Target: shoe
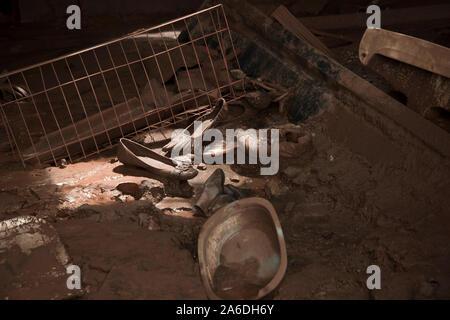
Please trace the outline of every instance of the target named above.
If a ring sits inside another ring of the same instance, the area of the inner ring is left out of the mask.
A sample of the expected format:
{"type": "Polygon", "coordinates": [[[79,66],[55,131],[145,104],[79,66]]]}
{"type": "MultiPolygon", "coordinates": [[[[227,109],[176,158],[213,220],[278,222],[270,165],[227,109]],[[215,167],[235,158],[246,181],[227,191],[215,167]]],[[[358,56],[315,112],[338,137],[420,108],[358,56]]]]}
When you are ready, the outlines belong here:
{"type": "Polygon", "coordinates": [[[199,198],[194,206],[196,210],[196,214],[202,216],[210,216],[210,206],[219,195],[223,194],[224,190],[225,175],[222,169],[216,169],[208,178],[204,183],[203,190],[199,198]]]}
{"type": "Polygon", "coordinates": [[[125,165],[130,165],[143,168],[148,171],[157,175],[175,179],[178,180],[188,180],[194,178],[199,172],[191,166],[178,162],[159,154],[148,148],[140,144],[125,138],[119,140],[117,159],[125,165]]]}
{"type": "Polygon", "coordinates": [[[162,149],[166,155],[169,154],[174,147],[177,146],[182,150],[184,150],[184,146],[190,142],[191,146],[192,152],[194,151],[194,143],[195,139],[202,136],[204,132],[208,129],[219,119],[223,116],[223,112],[227,110],[227,105],[224,99],[222,98],[216,102],[216,104],[213,109],[204,115],[196,119],[195,121],[202,121],[202,126],[196,130],[194,130],[194,122],[189,125],[185,130],[190,134],[188,136],[184,133],[178,135],[171,141],[165,145],[162,149]]]}

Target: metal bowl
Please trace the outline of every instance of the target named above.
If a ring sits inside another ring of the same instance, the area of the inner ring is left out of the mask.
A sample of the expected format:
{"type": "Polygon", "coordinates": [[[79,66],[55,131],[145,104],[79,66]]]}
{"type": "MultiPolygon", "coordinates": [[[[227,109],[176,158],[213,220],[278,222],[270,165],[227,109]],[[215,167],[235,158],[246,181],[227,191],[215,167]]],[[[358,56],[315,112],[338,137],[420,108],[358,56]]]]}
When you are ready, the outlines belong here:
{"type": "Polygon", "coordinates": [[[287,257],[284,236],[275,210],[270,202],[264,199],[255,197],[242,199],[229,204],[215,212],[202,227],[198,243],[198,253],[201,275],[209,299],[259,299],[265,296],[278,286],[284,276],[287,265],[287,257]]]}

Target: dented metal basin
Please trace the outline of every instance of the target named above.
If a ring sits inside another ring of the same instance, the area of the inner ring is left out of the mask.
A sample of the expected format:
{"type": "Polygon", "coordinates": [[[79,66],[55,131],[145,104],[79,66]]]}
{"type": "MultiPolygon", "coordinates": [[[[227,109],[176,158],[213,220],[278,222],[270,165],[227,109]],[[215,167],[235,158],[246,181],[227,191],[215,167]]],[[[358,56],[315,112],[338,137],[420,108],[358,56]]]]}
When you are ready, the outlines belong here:
{"type": "Polygon", "coordinates": [[[264,199],[255,197],[242,199],[229,204],[212,215],[203,226],[198,240],[198,252],[201,275],[209,299],[259,299],[265,296],[278,286],[284,276],[287,265],[287,257],[284,236],[275,210],[270,202],[264,199]]]}

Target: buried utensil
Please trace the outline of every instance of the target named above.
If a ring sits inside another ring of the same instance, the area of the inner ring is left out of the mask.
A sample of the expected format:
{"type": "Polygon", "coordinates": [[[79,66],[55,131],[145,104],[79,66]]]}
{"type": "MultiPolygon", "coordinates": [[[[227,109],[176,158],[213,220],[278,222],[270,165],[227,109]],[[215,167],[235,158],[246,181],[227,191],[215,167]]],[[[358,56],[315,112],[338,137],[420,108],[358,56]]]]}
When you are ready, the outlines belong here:
{"type": "Polygon", "coordinates": [[[262,198],[253,197],[239,200],[231,203],[220,209],[211,216],[202,227],[198,242],[198,253],[201,276],[207,295],[211,299],[260,299],[266,296],[278,286],[283,278],[287,267],[287,257],[284,236],[275,210],[270,202],[262,198]]]}

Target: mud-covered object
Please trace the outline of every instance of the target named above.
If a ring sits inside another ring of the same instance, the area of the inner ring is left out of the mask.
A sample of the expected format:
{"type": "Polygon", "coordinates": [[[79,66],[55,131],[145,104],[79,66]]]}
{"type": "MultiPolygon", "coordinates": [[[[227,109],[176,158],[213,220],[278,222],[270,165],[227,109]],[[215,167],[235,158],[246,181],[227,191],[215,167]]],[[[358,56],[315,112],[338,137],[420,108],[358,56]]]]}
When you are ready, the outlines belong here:
{"type": "Polygon", "coordinates": [[[225,175],[222,169],[216,169],[208,178],[205,182],[201,193],[199,198],[194,206],[197,215],[204,216],[210,216],[210,212],[209,209],[211,205],[214,201],[219,195],[223,194],[223,188],[225,179],[225,175]]]}
{"type": "Polygon", "coordinates": [[[375,55],[368,64],[368,67],[375,71],[388,81],[396,91],[402,93],[406,98],[406,105],[413,110],[434,122],[448,131],[450,130],[448,115],[450,112],[450,79],[413,66],[379,55],[375,55]],[[437,107],[444,115],[435,117],[431,117],[430,110],[437,107]],[[445,122],[442,126],[440,120],[445,122]]]}
{"type": "Polygon", "coordinates": [[[198,253],[201,276],[209,299],[260,299],[270,294],[280,283],[284,276],[287,266],[287,257],[284,237],[278,217],[274,208],[270,202],[262,198],[253,197],[239,200],[224,206],[206,221],[201,230],[198,242],[198,253]]]}
{"type": "Polygon", "coordinates": [[[250,191],[241,189],[230,184],[224,185],[225,179],[225,175],[222,169],[216,169],[207,179],[204,184],[200,195],[194,206],[195,214],[199,216],[211,216],[213,213],[229,203],[253,195],[250,191]]]}
{"type": "Polygon", "coordinates": [[[382,29],[367,28],[361,40],[359,50],[359,57],[362,64],[368,65],[374,56],[379,55],[416,67],[450,79],[450,61],[448,58],[450,55],[450,49],[429,41],[404,34],[382,29]]]}
{"type": "Polygon", "coordinates": [[[303,156],[309,153],[314,153],[314,148],[312,142],[312,135],[300,128],[292,125],[288,125],[280,128],[280,132],[279,153],[280,157],[287,158],[298,158],[303,156]]]}
{"type": "Polygon", "coordinates": [[[245,79],[246,75],[241,69],[232,69],[234,70],[230,70],[230,75],[236,80],[240,80],[245,79]]]}
{"type": "Polygon", "coordinates": [[[258,91],[254,91],[246,93],[245,97],[251,106],[257,109],[265,109],[270,106],[270,105],[272,101],[272,97],[266,92],[262,90],[256,90],[258,91]]]}
{"type": "Polygon", "coordinates": [[[67,283],[68,276],[66,269],[69,265],[69,257],[56,231],[50,224],[43,220],[32,216],[21,216],[0,222],[0,299],[63,299],[82,294],[82,290],[68,290],[67,283]]]}
{"type": "Polygon", "coordinates": [[[4,102],[3,103],[22,98],[26,97],[29,95],[27,91],[23,88],[19,86],[15,85],[11,85],[4,83],[5,84],[0,84],[0,102],[4,102]]]}
{"type": "MultiPolygon", "coordinates": [[[[217,100],[213,108],[206,113],[200,117],[195,120],[202,124],[198,129],[193,122],[180,133],[171,138],[171,141],[162,147],[162,151],[165,152],[165,155],[169,156],[173,148],[177,147],[180,150],[184,150],[190,143],[190,148],[192,153],[194,153],[195,145],[195,141],[203,135],[206,130],[212,127],[214,123],[215,123],[223,117],[227,110],[227,105],[226,100],[222,98],[217,100]]],[[[183,155],[188,157],[189,159],[190,155],[183,155]]]]}
{"type": "Polygon", "coordinates": [[[123,164],[142,168],[159,176],[177,180],[188,180],[193,178],[199,173],[192,166],[178,162],[169,158],[159,154],[152,150],[140,144],[125,138],[120,139],[117,153],[118,159],[123,164]]]}

